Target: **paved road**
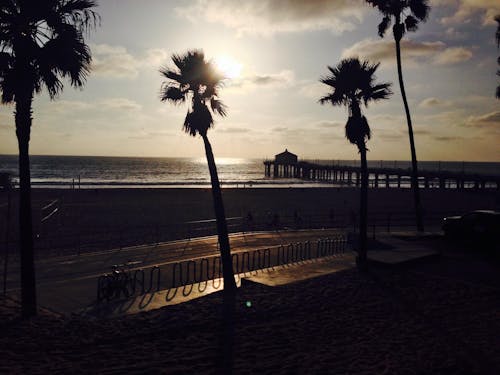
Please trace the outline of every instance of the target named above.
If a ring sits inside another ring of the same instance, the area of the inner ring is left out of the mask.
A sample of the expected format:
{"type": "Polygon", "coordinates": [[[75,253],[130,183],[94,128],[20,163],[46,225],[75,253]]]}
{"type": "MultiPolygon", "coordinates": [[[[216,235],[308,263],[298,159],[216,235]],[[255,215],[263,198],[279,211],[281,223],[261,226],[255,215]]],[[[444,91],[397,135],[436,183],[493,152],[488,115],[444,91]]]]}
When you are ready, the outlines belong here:
{"type": "MultiPolygon", "coordinates": [[[[97,253],[57,257],[37,260],[36,269],[39,305],[58,311],[69,312],[78,310],[94,302],[96,298],[97,279],[101,274],[111,271],[111,265],[129,263],[132,267],[146,269],[156,266],[160,267],[180,261],[218,255],[217,236],[169,242],[151,246],[144,246],[113,250],[97,253]]],[[[250,233],[243,233],[230,235],[231,248],[233,253],[297,242],[310,241],[331,237],[341,233],[336,229],[323,229],[325,230],[281,231],[250,233]]],[[[8,293],[19,293],[19,279],[18,264],[10,264],[7,282],[8,293]]]]}

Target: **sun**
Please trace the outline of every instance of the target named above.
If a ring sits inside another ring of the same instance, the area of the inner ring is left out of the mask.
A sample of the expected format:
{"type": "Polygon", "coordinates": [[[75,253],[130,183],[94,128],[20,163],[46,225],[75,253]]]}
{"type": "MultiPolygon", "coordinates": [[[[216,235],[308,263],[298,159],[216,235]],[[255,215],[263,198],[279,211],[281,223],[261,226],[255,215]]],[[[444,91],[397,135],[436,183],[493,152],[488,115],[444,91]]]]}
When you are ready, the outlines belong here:
{"type": "Polygon", "coordinates": [[[231,57],[226,55],[222,55],[215,58],[214,62],[218,70],[227,78],[232,79],[237,78],[240,76],[242,68],[242,64],[241,64],[231,57]]]}

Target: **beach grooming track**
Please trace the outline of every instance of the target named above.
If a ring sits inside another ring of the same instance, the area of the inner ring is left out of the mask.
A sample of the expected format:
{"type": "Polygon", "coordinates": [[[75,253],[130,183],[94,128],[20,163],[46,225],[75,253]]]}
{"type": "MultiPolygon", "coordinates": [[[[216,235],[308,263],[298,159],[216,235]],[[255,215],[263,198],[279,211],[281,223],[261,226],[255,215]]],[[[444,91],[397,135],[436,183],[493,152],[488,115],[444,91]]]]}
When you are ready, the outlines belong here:
{"type": "MultiPolygon", "coordinates": [[[[265,176],[275,178],[293,178],[350,185],[359,187],[361,180],[360,167],[336,165],[328,165],[304,161],[292,162],[272,160],[265,160],[263,163],[265,167],[265,176]]],[[[423,188],[456,189],[495,189],[500,190],[500,177],[493,175],[484,175],[443,171],[419,171],[419,187],[423,188]]],[[[369,186],[376,188],[382,187],[389,188],[400,188],[404,186],[411,186],[411,169],[389,168],[383,168],[368,168],[369,180],[369,186]]]]}
{"type": "MultiPolygon", "coordinates": [[[[115,266],[112,272],[100,276],[97,281],[97,302],[104,302],[157,292],[161,290],[183,287],[203,282],[212,281],[213,289],[219,289],[222,284],[222,273],[221,260],[219,256],[212,256],[165,264],[160,267],[156,266],[146,269],[132,269],[125,265],[115,266]]],[[[343,234],[335,237],[321,239],[312,242],[308,241],[233,253],[232,258],[235,275],[238,279],[248,274],[253,275],[260,271],[273,270],[277,267],[283,267],[329,257],[341,257],[349,253],[347,240],[343,234]]]]}

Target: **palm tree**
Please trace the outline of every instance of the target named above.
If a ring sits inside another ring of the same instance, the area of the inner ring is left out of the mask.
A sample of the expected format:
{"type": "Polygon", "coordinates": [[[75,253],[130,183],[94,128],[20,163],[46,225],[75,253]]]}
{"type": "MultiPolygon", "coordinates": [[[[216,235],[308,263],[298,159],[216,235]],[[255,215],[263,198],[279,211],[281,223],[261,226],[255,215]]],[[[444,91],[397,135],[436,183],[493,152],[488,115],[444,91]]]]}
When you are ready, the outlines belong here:
{"type": "Polygon", "coordinates": [[[412,185],[414,194],[417,228],[422,233],[424,229],[420,196],[418,182],[418,169],[416,152],[414,140],[413,129],[410,113],[405,91],[402,72],[401,55],[401,39],[407,31],[417,31],[419,21],[426,21],[430,10],[427,0],[365,0],[370,4],[379,9],[383,16],[382,22],[378,25],[378,33],[381,38],[393,22],[393,34],[395,39],[398,77],[402,97],[407,121],[412,161],[412,185]]]}
{"type": "Polygon", "coordinates": [[[91,9],[96,5],[94,1],[86,0],[5,0],[0,3],[0,85],[2,103],[15,103],[15,123],[19,149],[20,207],[19,221],[20,231],[22,317],[26,318],[36,315],[36,288],[34,266],[34,246],[32,225],[29,145],[32,120],[32,106],[34,95],[46,88],[52,100],[63,90],[62,78],[68,77],[73,87],[82,87],[90,68],[91,58],[90,50],[84,41],[83,34],[98,22],[99,16],[91,9]]]}
{"type": "MultiPolygon", "coordinates": [[[[495,21],[498,23],[496,32],[495,36],[496,38],[497,48],[499,48],[500,46],[500,15],[496,15],[498,16],[495,16],[495,21]]],[[[496,98],[500,99],[500,85],[498,85],[496,91],[496,98]]],[[[498,65],[500,65],[500,57],[498,57],[497,60],[498,65]]],[[[500,70],[497,70],[497,76],[500,76],[500,70]]]]}
{"type": "Polygon", "coordinates": [[[234,294],[236,288],[229,243],[227,225],[217,170],[211,145],[206,134],[214,124],[213,113],[222,116],[226,116],[226,106],[218,99],[218,91],[225,77],[217,71],[212,63],[206,61],[202,50],[192,50],[182,55],[174,54],[172,60],[175,66],[173,69],[166,67],[160,68],[160,73],[169,80],[162,84],[160,97],[161,101],[167,101],[177,104],[189,101],[189,108],[183,126],[184,131],[193,137],[199,134],[203,140],[211,179],[214,206],[222,264],[225,295],[234,294]]]}
{"type": "Polygon", "coordinates": [[[361,183],[360,206],[360,229],[359,246],[357,262],[361,268],[366,267],[367,251],[367,200],[368,182],[367,153],[366,142],[371,136],[371,131],[366,118],[361,112],[361,104],[367,106],[369,102],[387,99],[392,93],[390,89],[391,83],[375,84],[375,72],[380,64],[371,64],[367,61],[360,62],[357,58],[343,59],[336,67],[328,66],[329,74],[319,81],[329,86],[334,91],[318,100],[322,104],[330,103],[334,106],[346,106],[348,110],[348,119],[345,129],[345,134],[350,143],[355,144],[358,148],[361,160],[361,183]]]}

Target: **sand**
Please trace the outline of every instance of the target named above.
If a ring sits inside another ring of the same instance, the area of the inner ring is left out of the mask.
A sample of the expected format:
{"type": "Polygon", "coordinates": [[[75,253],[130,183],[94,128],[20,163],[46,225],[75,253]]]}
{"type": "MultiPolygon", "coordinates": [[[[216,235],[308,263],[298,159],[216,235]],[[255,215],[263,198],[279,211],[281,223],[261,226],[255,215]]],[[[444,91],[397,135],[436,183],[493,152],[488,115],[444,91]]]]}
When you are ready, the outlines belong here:
{"type": "MultiPolygon", "coordinates": [[[[452,278],[436,276],[417,269],[401,272],[373,271],[369,274],[362,274],[354,269],[279,287],[271,287],[250,283],[240,289],[235,316],[236,322],[234,337],[234,374],[490,374],[500,367],[499,345],[500,329],[500,290],[491,286],[472,284],[452,278]]],[[[62,318],[46,312],[29,322],[20,322],[14,318],[20,312],[13,302],[2,300],[0,311],[0,373],[81,373],[120,374],[125,373],[218,374],[217,360],[220,349],[219,338],[221,295],[214,294],[195,301],[125,318],[86,320],[77,316],[62,318]]]]}
{"type": "MultiPolygon", "coordinates": [[[[167,189],[110,189],[92,190],[33,189],[33,206],[34,230],[37,235],[38,253],[44,255],[48,249],[64,253],[104,250],[109,248],[215,234],[215,229],[212,198],[210,189],[171,188],[167,189]],[[42,219],[51,211],[40,209],[57,198],[58,212],[42,223],[42,219]]],[[[295,212],[301,217],[303,227],[340,227],[351,229],[356,222],[359,200],[359,188],[230,188],[222,190],[230,232],[246,231],[244,218],[251,212],[255,229],[269,229],[270,218],[277,213],[282,227],[293,226],[295,212]]],[[[475,209],[500,209],[500,193],[496,191],[468,191],[430,189],[421,191],[428,228],[440,230],[441,218],[446,215],[462,213],[475,209]]],[[[396,226],[414,229],[413,196],[410,189],[369,189],[369,225],[385,229],[396,226]]],[[[13,206],[9,232],[11,245],[17,241],[17,192],[12,195],[13,206]]],[[[5,234],[7,193],[0,193],[0,231],[5,234]]]]}
{"type": "MultiPolygon", "coordinates": [[[[500,367],[500,285],[493,286],[462,280],[461,276],[467,268],[444,276],[418,268],[399,272],[375,271],[365,275],[354,269],[278,287],[247,284],[239,292],[235,315],[234,350],[234,374],[240,374],[431,374],[490,374],[500,367]]],[[[121,373],[218,374],[217,362],[220,351],[221,296],[217,293],[197,300],[129,317],[109,319],[91,319],[75,316],[65,317],[43,310],[39,316],[28,322],[18,321],[19,305],[11,300],[0,299],[0,373],[52,374],[121,373]]],[[[54,198],[61,200],[61,211],[48,228],[62,233],[130,228],[158,223],[173,225],[187,221],[213,218],[210,191],[202,189],[156,189],[124,190],[115,189],[96,191],[72,191],[38,190],[34,191],[34,203],[39,207],[54,198]]],[[[357,207],[358,191],[354,189],[334,189],[225,189],[224,195],[228,217],[241,215],[251,208],[256,218],[265,217],[267,211],[278,211],[283,218],[298,209],[303,216],[322,215],[328,220],[331,208],[338,217],[357,207]]],[[[437,213],[463,211],[476,208],[498,208],[498,192],[426,191],[421,195],[427,211],[437,213]]],[[[370,190],[370,208],[385,214],[398,211],[411,214],[412,203],[410,190],[370,190]]],[[[449,271],[454,263],[445,263],[439,266],[449,271]]]]}

